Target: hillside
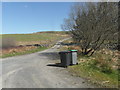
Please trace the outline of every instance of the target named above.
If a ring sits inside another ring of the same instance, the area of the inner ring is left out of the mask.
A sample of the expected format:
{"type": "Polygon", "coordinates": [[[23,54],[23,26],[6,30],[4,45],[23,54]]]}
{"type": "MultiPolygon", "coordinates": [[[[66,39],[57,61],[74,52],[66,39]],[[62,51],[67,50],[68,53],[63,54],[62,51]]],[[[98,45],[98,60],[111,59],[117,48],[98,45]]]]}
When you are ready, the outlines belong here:
{"type": "Polygon", "coordinates": [[[48,32],[40,32],[28,34],[6,34],[0,35],[0,39],[2,39],[2,45],[0,45],[0,46],[2,49],[1,48],[0,52],[1,50],[0,55],[1,53],[0,57],[7,57],[12,56],[25,54],[30,53],[37,52],[37,51],[45,49],[51,47],[53,45],[58,41],[65,38],[70,37],[67,34],[61,31],[56,32],[58,31],[53,32],[55,31],[50,31],[48,32]]]}
{"type": "Polygon", "coordinates": [[[68,34],[67,36],[64,32],[60,31],[62,32],[58,31],[59,32],[55,31],[56,32],[52,31],[47,31],[49,32],[40,32],[29,34],[6,34],[0,35],[0,38],[2,38],[2,40],[9,39],[14,39],[14,41],[15,41],[17,46],[20,45],[35,44],[47,44],[52,42],[56,42],[55,41],[68,36],[68,34]]]}

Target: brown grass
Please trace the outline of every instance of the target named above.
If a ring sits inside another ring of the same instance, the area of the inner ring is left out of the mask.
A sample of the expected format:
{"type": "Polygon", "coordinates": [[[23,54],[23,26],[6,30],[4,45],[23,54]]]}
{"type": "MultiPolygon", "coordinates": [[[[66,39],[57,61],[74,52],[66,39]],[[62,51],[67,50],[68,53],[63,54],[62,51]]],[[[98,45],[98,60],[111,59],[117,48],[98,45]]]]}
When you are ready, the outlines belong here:
{"type": "Polygon", "coordinates": [[[24,47],[16,47],[5,49],[0,50],[0,55],[4,54],[2,55],[7,54],[13,53],[26,51],[37,48],[38,47],[32,46],[26,46],[24,47]]]}

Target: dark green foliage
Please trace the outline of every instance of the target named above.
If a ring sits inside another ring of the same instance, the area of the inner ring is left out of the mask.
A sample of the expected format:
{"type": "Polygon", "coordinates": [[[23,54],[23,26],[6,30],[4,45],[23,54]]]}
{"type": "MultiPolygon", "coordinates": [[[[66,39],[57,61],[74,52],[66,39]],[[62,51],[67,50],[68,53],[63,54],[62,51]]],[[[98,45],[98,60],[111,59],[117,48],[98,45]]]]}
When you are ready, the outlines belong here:
{"type": "Polygon", "coordinates": [[[100,68],[100,71],[107,74],[113,73],[112,72],[111,66],[110,68],[109,66],[105,64],[106,65],[102,65],[100,68]]]}

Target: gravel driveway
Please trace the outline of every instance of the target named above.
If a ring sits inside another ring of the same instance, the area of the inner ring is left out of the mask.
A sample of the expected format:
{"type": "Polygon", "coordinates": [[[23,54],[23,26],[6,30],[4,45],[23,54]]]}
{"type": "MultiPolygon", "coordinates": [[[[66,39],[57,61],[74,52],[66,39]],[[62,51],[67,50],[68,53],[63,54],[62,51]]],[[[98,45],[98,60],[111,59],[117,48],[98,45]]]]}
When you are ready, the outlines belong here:
{"type": "MultiPolygon", "coordinates": [[[[79,77],[72,76],[66,69],[66,68],[56,66],[55,63],[56,61],[60,61],[59,56],[57,50],[60,46],[61,45],[55,45],[55,46],[49,49],[39,52],[31,54],[19,56],[11,57],[3,59],[0,62],[2,61],[2,81],[2,88],[91,88],[95,87],[91,85],[86,82],[85,81],[85,80],[79,77]]],[[[64,41],[62,40],[63,41],[58,41],[60,42],[64,41]]]]}

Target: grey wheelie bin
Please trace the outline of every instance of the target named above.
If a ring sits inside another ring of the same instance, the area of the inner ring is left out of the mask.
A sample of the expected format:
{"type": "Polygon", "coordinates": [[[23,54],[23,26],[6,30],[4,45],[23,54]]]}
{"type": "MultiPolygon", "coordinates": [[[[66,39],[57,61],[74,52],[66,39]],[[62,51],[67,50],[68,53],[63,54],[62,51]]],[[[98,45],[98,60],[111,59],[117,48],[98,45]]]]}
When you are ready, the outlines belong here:
{"type": "Polygon", "coordinates": [[[71,65],[73,65],[78,64],[77,59],[77,50],[70,50],[71,52],[71,65]]]}
{"type": "Polygon", "coordinates": [[[66,69],[68,65],[69,67],[71,60],[71,51],[61,51],[60,53],[59,51],[61,62],[61,66],[66,67],[66,69]]]}

